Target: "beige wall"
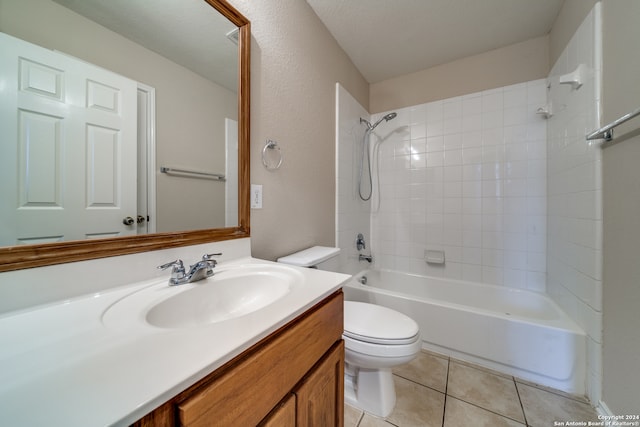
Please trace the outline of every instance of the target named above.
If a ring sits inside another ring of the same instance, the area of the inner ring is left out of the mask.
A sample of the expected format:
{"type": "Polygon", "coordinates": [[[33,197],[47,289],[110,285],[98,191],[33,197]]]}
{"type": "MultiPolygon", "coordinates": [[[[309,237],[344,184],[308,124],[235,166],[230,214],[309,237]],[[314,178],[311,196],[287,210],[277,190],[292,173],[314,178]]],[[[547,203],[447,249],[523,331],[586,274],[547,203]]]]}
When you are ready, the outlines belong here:
{"type": "Polygon", "coordinates": [[[370,95],[369,112],[376,113],[424,103],[543,78],[546,78],[549,69],[548,58],[548,38],[544,36],[465,58],[417,72],[370,85],[370,95]]]}
{"type": "MultiPolygon", "coordinates": [[[[27,41],[49,48],[56,49],[156,88],[156,122],[157,169],[162,165],[188,167],[204,171],[224,171],[224,118],[237,119],[237,95],[166,59],[49,0],[0,0],[0,30],[27,41]]],[[[224,227],[224,183],[198,179],[170,177],[157,173],[157,226],[159,231],[220,227],[224,227]],[[205,193],[214,195],[206,198],[193,195],[205,193]]]]}
{"type": "MultiPolygon", "coordinates": [[[[640,266],[639,258],[640,222],[640,118],[636,118],[615,130],[615,143],[603,149],[604,251],[603,323],[604,327],[603,380],[603,400],[614,414],[638,414],[640,407],[640,266]]],[[[640,4],[637,0],[604,0],[603,8],[603,125],[610,122],[640,106],[640,86],[638,79],[640,72],[640,4]]]]}
{"type": "Polygon", "coordinates": [[[580,25],[598,0],[565,0],[563,5],[549,34],[549,62],[551,68],[553,66],[580,25]]]}
{"type": "Polygon", "coordinates": [[[368,105],[368,84],[304,0],[230,0],[232,4],[252,22],[251,107],[251,183],[263,185],[263,209],[251,209],[251,235],[253,256],[271,259],[314,245],[335,245],[335,83],[339,82],[364,105],[368,105]],[[267,139],[278,141],[284,160],[282,166],[278,171],[268,171],[262,166],[261,153],[267,139]]]}

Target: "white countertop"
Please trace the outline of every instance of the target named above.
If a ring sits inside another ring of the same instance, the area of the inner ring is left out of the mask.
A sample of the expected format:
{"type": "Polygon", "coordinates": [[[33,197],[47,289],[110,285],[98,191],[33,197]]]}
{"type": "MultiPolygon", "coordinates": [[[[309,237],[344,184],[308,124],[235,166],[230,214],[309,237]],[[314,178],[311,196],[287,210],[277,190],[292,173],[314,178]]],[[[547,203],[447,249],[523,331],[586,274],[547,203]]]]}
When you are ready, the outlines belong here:
{"type": "MultiPolygon", "coordinates": [[[[105,322],[105,314],[111,306],[128,295],[167,280],[157,278],[74,298],[61,302],[45,304],[0,315],[0,418],[5,426],[93,426],[128,425],[215,370],[234,357],[337,290],[350,276],[336,273],[286,266],[297,271],[303,282],[277,301],[257,311],[223,322],[179,329],[163,329],[144,324],[144,312],[130,328],[105,322]]],[[[266,264],[284,266],[247,257],[222,263],[217,267],[266,264]]],[[[216,275],[205,281],[215,283],[216,275]]],[[[211,283],[197,282],[201,286],[211,283]]]]}

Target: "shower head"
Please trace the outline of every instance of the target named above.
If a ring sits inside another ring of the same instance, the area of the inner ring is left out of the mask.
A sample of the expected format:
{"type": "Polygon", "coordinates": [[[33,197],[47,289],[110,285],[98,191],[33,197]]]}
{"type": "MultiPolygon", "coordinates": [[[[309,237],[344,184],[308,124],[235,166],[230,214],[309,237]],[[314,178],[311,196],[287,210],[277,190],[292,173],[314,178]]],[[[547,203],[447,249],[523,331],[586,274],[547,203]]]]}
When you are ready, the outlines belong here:
{"type": "Polygon", "coordinates": [[[368,128],[369,131],[371,131],[380,124],[383,120],[388,121],[392,120],[393,119],[398,115],[395,111],[384,116],[380,119],[374,124],[373,125],[368,121],[364,119],[360,118],[360,122],[366,124],[368,128]]]}

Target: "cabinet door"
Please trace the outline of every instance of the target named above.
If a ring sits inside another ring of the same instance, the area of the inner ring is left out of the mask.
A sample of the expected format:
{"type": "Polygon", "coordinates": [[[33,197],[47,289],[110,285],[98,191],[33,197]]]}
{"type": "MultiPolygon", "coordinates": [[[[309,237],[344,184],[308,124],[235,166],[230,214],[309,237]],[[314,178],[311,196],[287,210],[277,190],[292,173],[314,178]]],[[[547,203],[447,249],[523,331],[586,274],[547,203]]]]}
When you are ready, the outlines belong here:
{"type": "Polygon", "coordinates": [[[297,427],[313,427],[343,427],[343,406],[344,385],[344,342],[341,341],[331,349],[323,359],[311,372],[295,392],[297,399],[297,427]]]}
{"type": "MultiPolygon", "coordinates": [[[[189,427],[236,426],[255,426],[277,406],[280,401],[328,354],[327,349],[332,350],[340,339],[343,329],[343,294],[340,292],[327,299],[300,318],[280,330],[264,343],[258,345],[231,363],[229,368],[221,371],[214,381],[199,388],[187,398],[177,404],[180,425],[189,427]]],[[[326,427],[336,424],[319,425],[326,427]]]]}
{"type": "Polygon", "coordinates": [[[294,394],[290,394],[287,398],[266,417],[259,425],[259,427],[296,427],[296,398],[294,394]]]}

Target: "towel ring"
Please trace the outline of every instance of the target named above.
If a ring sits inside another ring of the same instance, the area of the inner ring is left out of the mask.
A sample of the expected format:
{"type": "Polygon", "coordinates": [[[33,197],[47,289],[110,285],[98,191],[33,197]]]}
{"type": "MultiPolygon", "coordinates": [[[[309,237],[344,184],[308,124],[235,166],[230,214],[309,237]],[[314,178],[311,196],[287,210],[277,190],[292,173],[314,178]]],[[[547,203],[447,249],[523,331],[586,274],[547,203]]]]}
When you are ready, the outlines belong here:
{"type": "Polygon", "coordinates": [[[283,160],[282,154],[277,142],[272,140],[267,140],[263,148],[262,153],[262,162],[266,169],[272,171],[279,169],[282,164],[283,160]],[[271,161],[267,159],[269,156],[267,150],[277,150],[277,157],[273,159],[275,161],[271,161]],[[272,165],[276,162],[275,166],[272,165]]]}

